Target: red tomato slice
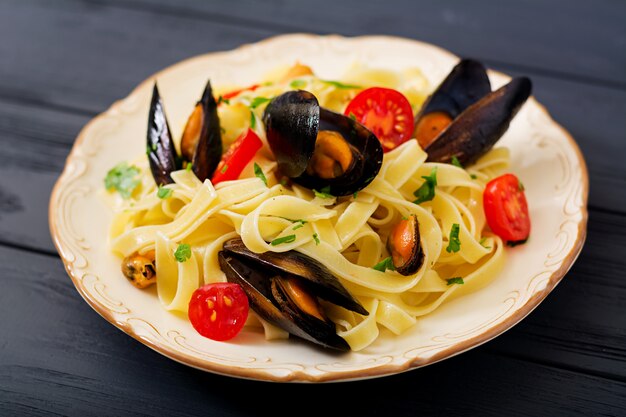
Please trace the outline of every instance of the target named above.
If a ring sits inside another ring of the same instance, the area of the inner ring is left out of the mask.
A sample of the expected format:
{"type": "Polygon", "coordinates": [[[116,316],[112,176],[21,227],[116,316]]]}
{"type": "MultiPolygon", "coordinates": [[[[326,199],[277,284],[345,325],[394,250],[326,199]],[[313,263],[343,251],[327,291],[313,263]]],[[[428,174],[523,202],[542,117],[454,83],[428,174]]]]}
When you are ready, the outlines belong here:
{"type": "Polygon", "coordinates": [[[194,292],[189,303],[188,316],[193,327],[203,336],[215,340],[221,341],[230,339],[237,335],[245,324],[249,310],[248,298],[243,290],[238,284],[230,283],[212,283],[199,288],[194,292]]]}
{"type": "Polygon", "coordinates": [[[492,231],[506,241],[517,242],[526,240],[529,235],[531,226],[527,203],[524,192],[523,187],[516,176],[512,174],[505,174],[490,181],[486,186],[483,196],[483,202],[487,222],[492,231]]]}
{"type": "Polygon", "coordinates": [[[413,114],[411,106],[406,97],[396,90],[378,87],[374,87],[362,91],[349,103],[344,113],[347,117],[353,114],[359,122],[363,124],[377,136],[381,143],[385,152],[393,149],[411,138],[413,130],[413,114]]]}
{"type": "Polygon", "coordinates": [[[237,179],[247,164],[252,160],[256,153],[262,146],[262,142],[255,132],[250,129],[248,129],[238,137],[232,144],[223,156],[214,173],[211,181],[214,185],[222,181],[234,180],[237,179]]]}
{"type": "Polygon", "coordinates": [[[253,91],[260,87],[260,84],[255,84],[255,85],[232,91],[222,95],[222,98],[226,100],[233,98],[245,91],[253,91]]]}

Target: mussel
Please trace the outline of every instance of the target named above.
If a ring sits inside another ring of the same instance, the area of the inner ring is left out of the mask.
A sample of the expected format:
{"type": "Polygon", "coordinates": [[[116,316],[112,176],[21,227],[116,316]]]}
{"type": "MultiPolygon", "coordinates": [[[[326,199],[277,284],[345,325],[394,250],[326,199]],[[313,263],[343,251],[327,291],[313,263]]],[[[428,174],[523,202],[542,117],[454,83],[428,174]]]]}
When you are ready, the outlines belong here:
{"type": "Polygon", "coordinates": [[[356,120],[320,107],[316,97],[312,93],[302,90],[296,90],[287,92],[273,99],[266,108],[263,117],[268,143],[277,160],[279,171],[305,187],[318,190],[326,189],[330,195],[338,196],[351,195],[367,186],[376,176],[382,165],[383,151],[379,141],[375,135],[356,120]]]}
{"type": "Polygon", "coordinates": [[[301,338],[329,348],[340,350],[348,350],[349,346],[345,340],[337,335],[334,323],[326,317],[319,303],[319,298],[363,315],[369,314],[349,293],[329,270],[314,259],[295,251],[280,253],[267,252],[257,255],[246,248],[241,239],[236,238],[225,242],[223,249],[218,255],[220,266],[228,281],[240,284],[248,296],[251,308],[264,319],[301,338]]]}
{"type": "Polygon", "coordinates": [[[396,271],[402,275],[408,276],[416,273],[422,265],[424,261],[424,256],[420,238],[419,225],[416,215],[412,214],[396,223],[388,238],[387,247],[391,255],[392,261],[396,271]]]}
{"type": "Polygon", "coordinates": [[[201,98],[197,103],[185,126],[181,140],[181,158],[177,155],[168,122],[163,108],[163,104],[156,83],[154,86],[149,115],[147,139],[147,152],[152,174],[157,184],[162,185],[173,182],[170,176],[171,172],[182,168],[183,161],[192,164],[192,168],[196,176],[202,181],[212,176],[222,156],[222,145],[220,124],[217,112],[217,104],[209,81],[206,86],[201,98]]]}
{"type": "Polygon", "coordinates": [[[507,130],[512,119],[530,95],[532,87],[530,80],[525,77],[518,77],[496,91],[492,91],[484,66],[476,61],[463,58],[429,98],[416,116],[414,135],[428,155],[427,161],[450,163],[455,156],[461,164],[471,164],[488,151],[507,130]]]}
{"type": "Polygon", "coordinates": [[[149,114],[147,137],[147,153],[150,165],[151,171],[157,185],[162,185],[172,183],[170,173],[178,168],[178,160],[175,147],[171,137],[169,125],[164,110],[162,101],[156,83],[155,83],[152,96],[149,114]]]}

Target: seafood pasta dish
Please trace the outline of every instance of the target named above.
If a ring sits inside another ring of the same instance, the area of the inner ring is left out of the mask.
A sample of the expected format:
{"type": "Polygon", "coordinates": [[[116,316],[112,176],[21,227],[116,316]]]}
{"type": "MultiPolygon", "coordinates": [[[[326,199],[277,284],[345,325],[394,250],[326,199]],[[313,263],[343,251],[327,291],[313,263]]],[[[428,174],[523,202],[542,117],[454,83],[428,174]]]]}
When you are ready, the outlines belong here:
{"type": "Polygon", "coordinates": [[[299,62],[260,76],[257,84],[241,87],[206,84],[181,133],[171,131],[167,120],[168,101],[155,84],[148,114],[145,155],[127,155],[120,149],[120,162],[105,175],[104,189],[114,215],[109,231],[109,247],[121,262],[120,279],[129,279],[128,291],[152,290],[164,310],[185,314],[199,334],[219,342],[235,338],[240,331],[263,331],[267,340],[297,337],[327,349],[358,351],[374,343],[382,332],[401,334],[445,302],[490,284],[506,261],[507,246],[524,243],[530,234],[530,220],[523,184],[509,168],[509,149],[495,145],[532,92],[530,79],[521,76],[493,90],[483,64],[463,58],[438,85],[431,85],[417,68],[393,72],[355,63],[338,81],[318,77],[310,67],[299,62]]]}

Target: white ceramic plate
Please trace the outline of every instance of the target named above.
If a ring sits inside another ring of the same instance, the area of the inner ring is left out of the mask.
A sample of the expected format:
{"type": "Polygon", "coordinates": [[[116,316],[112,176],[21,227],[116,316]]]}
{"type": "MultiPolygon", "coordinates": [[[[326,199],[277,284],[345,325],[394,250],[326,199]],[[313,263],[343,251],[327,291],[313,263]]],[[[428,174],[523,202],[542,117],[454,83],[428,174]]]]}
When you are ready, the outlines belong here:
{"type": "MultiPolygon", "coordinates": [[[[213,84],[246,85],[255,83],[263,74],[281,64],[290,64],[297,60],[311,66],[321,78],[336,79],[354,62],[367,62],[370,66],[394,69],[419,66],[432,85],[437,86],[459,59],[435,46],[411,40],[381,36],[350,38],[296,34],[276,37],[228,52],[208,54],[183,61],[160,72],[138,86],[131,94],[91,121],[79,134],[64,170],[54,189],[50,203],[50,225],[53,238],[70,277],[83,298],[108,321],[144,344],[170,358],[200,369],[233,376],[272,381],[325,381],[359,379],[396,373],[442,360],[488,341],[516,324],[537,306],[564,276],[581,250],[585,238],[587,218],[588,175],[583,157],[571,136],[550,118],[546,110],[531,98],[518,114],[499,144],[511,148],[512,169],[525,184],[533,225],[532,235],[527,244],[507,250],[507,264],[498,278],[486,288],[445,304],[400,337],[385,335],[364,351],[336,354],[296,340],[267,342],[261,333],[245,330],[232,342],[215,342],[198,335],[185,317],[174,315],[162,309],[153,291],[137,291],[121,276],[118,259],[107,250],[106,239],[111,214],[100,197],[105,174],[114,165],[144,152],[148,109],[153,82],[157,78],[173,131],[179,133],[208,77],[213,84]]],[[[489,75],[495,88],[510,80],[506,75],[491,71],[489,75]]]]}

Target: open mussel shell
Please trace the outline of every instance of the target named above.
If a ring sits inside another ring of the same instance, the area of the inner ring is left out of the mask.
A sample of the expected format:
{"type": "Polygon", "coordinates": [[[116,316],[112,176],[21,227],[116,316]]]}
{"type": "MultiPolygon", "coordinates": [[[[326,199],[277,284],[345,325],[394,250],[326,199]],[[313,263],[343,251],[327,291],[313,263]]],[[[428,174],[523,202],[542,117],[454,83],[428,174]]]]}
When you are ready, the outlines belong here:
{"type": "Polygon", "coordinates": [[[367,316],[367,310],[352,296],[332,273],[323,265],[314,259],[296,251],[291,251],[280,253],[270,251],[258,254],[249,250],[239,237],[225,242],[223,249],[226,253],[232,254],[249,260],[262,267],[271,269],[276,273],[290,274],[306,281],[317,297],[347,309],[367,316]]]}
{"type": "Polygon", "coordinates": [[[162,185],[172,183],[170,173],[178,168],[177,163],[177,156],[174,144],[172,140],[170,130],[164,110],[163,105],[156,83],[155,83],[152,96],[149,113],[147,135],[147,153],[151,171],[157,185],[162,185]]]}
{"type": "Polygon", "coordinates": [[[315,168],[306,170],[302,175],[294,179],[294,181],[308,188],[319,190],[325,188],[329,190],[329,194],[336,196],[352,195],[369,185],[380,171],[383,159],[383,150],[379,140],[372,132],[363,125],[349,117],[320,107],[319,132],[336,132],[338,140],[344,140],[351,153],[351,164],[341,174],[333,178],[323,178],[315,173],[315,168]]]}
{"type": "Polygon", "coordinates": [[[201,98],[196,105],[186,124],[181,140],[181,154],[184,159],[192,163],[192,168],[196,176],[202,181],[212,176],[222,156],[222,141],[219,117],[217,111],[217,103],[213,95],[211,84],[209,80],[201,98]]]}
{"type": "Polygon", "coordinates": [[[278,277],[269,270],[260,267],[249,259],[224,252],[219,252],[218,259],[222,270],[225,274],[228,281],[239,284],[247,295],[251,308],[263,319],[278,326],[291,334],[325,347],[345,351],[350,349],[348,343],[336,334],[334,325],[325,321],[303,314],[288,301],[286,296],[281,290],[278,277]]]}
{"type": "Polygon", "coordinates": [[[336,196],[351,195],[367,186],[375,177],[381,168],[383,156],[382,146],[376,136],[364,126],[353,119],[320,107],[314,95],[307,91],[299,90],[285,93],[275,98],[266,108],[263,119],[269,144],[276,158],[279,170],[299,184],[311,189],[328,190],[329,194],[336,196]],[[325,137],[322,142],[320,134],[325,137]]]}
{"type": "Polygon", "coordinates": [[[394,228],[389,237],[387,244],[387,248],[392,256],[392,260],[397,272],[405,276],[414,275],[424,263],[424,255],[421,243],[419,225],[416,215],[412,214],[406,219],[401,220],[394,228]]]}
{"type": "Polygon", "coordinates": [[[283,174],[291,178],[298,177],[306,170],[308,163],[314,152],[319,123],[320,109],[317,99],[312,93],[302,90],[287,92],[273,99],[266,108],[263,117],[268,143],[273,152],[280,170],[283,174]]]}
{"type": "Polygon", "coordinates": [[[453,119],[455,118],[469,106],[477,101],[484,96],[491,92],[491,85],[484,66],[480,62],[469,59],[462,59],[453,69],[426,101],[415,118],[416,126],[423,116],[435,112],[445,112],[453,119]]]}
{"type": "Polygon", "coordinates": [[[500,138],[507,130],[511,121],[521,107],[531,94],[532,85],[530,80],[525,77],[519,77],[495,91],[488,94],[464,110],[425,150],[428,155],[427,161],[450,163],[453,157],[457,157],[461,164],[471,164],[488,151],[500,138]]]}

